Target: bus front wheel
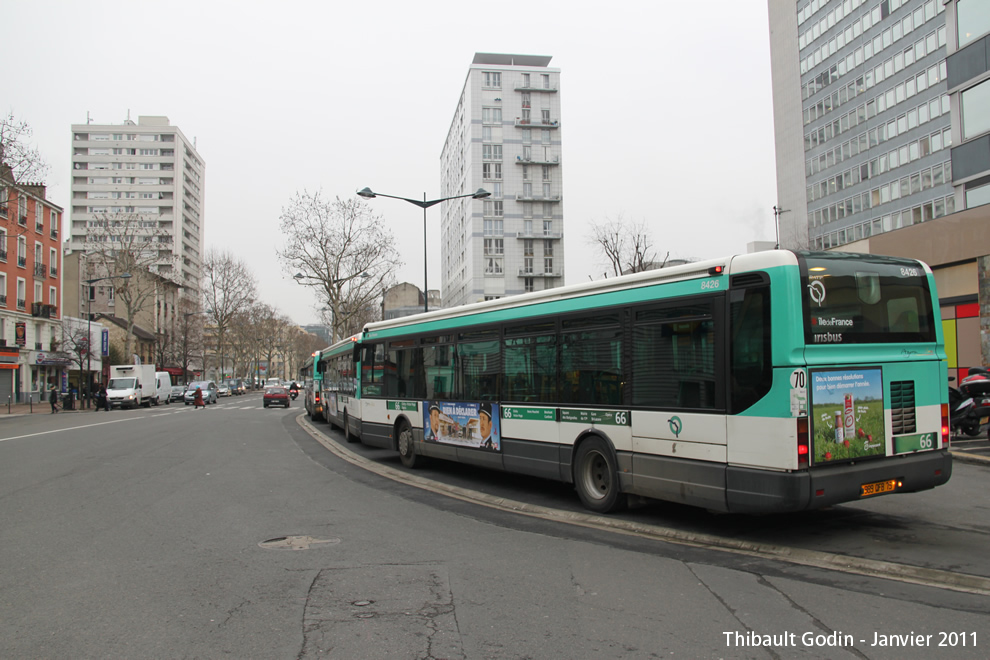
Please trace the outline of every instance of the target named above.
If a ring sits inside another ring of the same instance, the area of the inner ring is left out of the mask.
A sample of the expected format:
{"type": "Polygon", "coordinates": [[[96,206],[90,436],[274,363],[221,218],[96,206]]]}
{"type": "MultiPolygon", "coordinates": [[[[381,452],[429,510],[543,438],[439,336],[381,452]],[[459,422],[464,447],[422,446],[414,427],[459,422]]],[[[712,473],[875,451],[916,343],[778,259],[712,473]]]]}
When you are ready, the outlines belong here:
{"type": "Polygon", "coordinates": [[[615,458],[609,445],[602,438],[590,437],[580,444],[576,454],[574,480],[580,498],[585,508],[598,513],[610,513],[623,509],[626,504],[626,496],[620,492],[615,458]]]}
{"type": "Polygon", "coordinates": [[[411,428],[407,422],[402,422],[399,426],[396,434],[397,442],[397,447],[401,462],[405,467],[411,469],[416,467],[419,461],[419,457],[415,451],[413,432],[411,428]]]}

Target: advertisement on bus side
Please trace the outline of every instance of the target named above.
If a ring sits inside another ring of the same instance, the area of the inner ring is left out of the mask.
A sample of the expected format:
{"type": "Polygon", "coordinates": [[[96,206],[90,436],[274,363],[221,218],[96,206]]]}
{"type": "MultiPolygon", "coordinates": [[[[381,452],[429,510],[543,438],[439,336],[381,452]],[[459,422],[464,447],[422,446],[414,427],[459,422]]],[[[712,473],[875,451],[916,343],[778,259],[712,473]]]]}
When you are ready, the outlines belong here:
{"type": "Polygon", "coordinates": [[[885,456],[885,422],[881,368],[868,368],[809,370],[811,403],[812,463],[817,464],[840,462],[874,456],[885,456]]]}
{"type": "Polygon", "coordinates": [[[499,406],[486,402],[481,403],[437,401],[423,401],[424,409],[429,414],[424,417],[424,439],[428,442],[461,446],[493,451],[500,451],[500,423],[499,406]]]}

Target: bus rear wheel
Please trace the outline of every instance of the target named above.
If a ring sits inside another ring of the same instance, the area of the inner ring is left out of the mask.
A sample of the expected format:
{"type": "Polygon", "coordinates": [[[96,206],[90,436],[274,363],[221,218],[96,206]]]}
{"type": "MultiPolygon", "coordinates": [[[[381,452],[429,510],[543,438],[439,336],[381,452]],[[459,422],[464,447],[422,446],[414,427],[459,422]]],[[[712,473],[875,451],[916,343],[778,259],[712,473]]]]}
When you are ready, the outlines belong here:
{"type": "Polygon", "coordinates": [[[620,492],[615,458],[609,445],[602,438],[590,437],[580,444],[575,457],[574,482],[583,505],[588,509],[597,513],[609,513],[624,509],[627,500],[626,496],[620,492]]]}
{"type": "Polygon", "coordinates": [[[355,443],[359,441],[359,439],[356,435],[351,432],[349,415],[348,415],[346,409],[343,416],[343,432],[345,436],[345,440],[349,443],[355,443]]]}
{"type": "Polygon", "coordinates": [[[396,436],[397,440],[397,447],[401,462],[407,468],[412,469],[416,467],[419,461],[419,457],[415,451],[413,432],[410,426],[407,422],[401,422],[398,428],[396,436]]]}

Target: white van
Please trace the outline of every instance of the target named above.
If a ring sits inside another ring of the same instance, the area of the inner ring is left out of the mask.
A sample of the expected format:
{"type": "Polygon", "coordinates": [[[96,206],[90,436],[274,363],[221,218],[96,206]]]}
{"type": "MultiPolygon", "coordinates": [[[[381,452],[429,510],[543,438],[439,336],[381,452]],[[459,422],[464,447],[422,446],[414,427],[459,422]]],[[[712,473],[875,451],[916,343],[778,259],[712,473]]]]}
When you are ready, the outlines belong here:
{"type": "Polygon", "coordinates": [[[156,389],[153,401],[154,405],[164,404],[168,405],[170,402],[172,385],[169,372],[156,372],[156,389]]]}

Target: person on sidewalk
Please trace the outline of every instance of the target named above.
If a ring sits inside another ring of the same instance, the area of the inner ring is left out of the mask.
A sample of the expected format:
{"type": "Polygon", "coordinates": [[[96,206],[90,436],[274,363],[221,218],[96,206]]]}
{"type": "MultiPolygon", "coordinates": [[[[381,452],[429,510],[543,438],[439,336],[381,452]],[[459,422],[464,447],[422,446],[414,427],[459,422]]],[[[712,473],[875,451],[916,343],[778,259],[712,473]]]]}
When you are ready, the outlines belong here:
{"type": "Polygon", "coordinates": [[[59,394],[57,389],[55,385],[52,385],[49,392],[49,400],[51,407],[51,414],[55,414],[58,410],[58,398],[59,394]]]}
{"type": "Polygon", "coordinates": [[[201,406],[205,409],[206,405],[203,399],[203,394],[201,388],[197,387],[194,394],[194,408],[198,408],[201,406]]]}

